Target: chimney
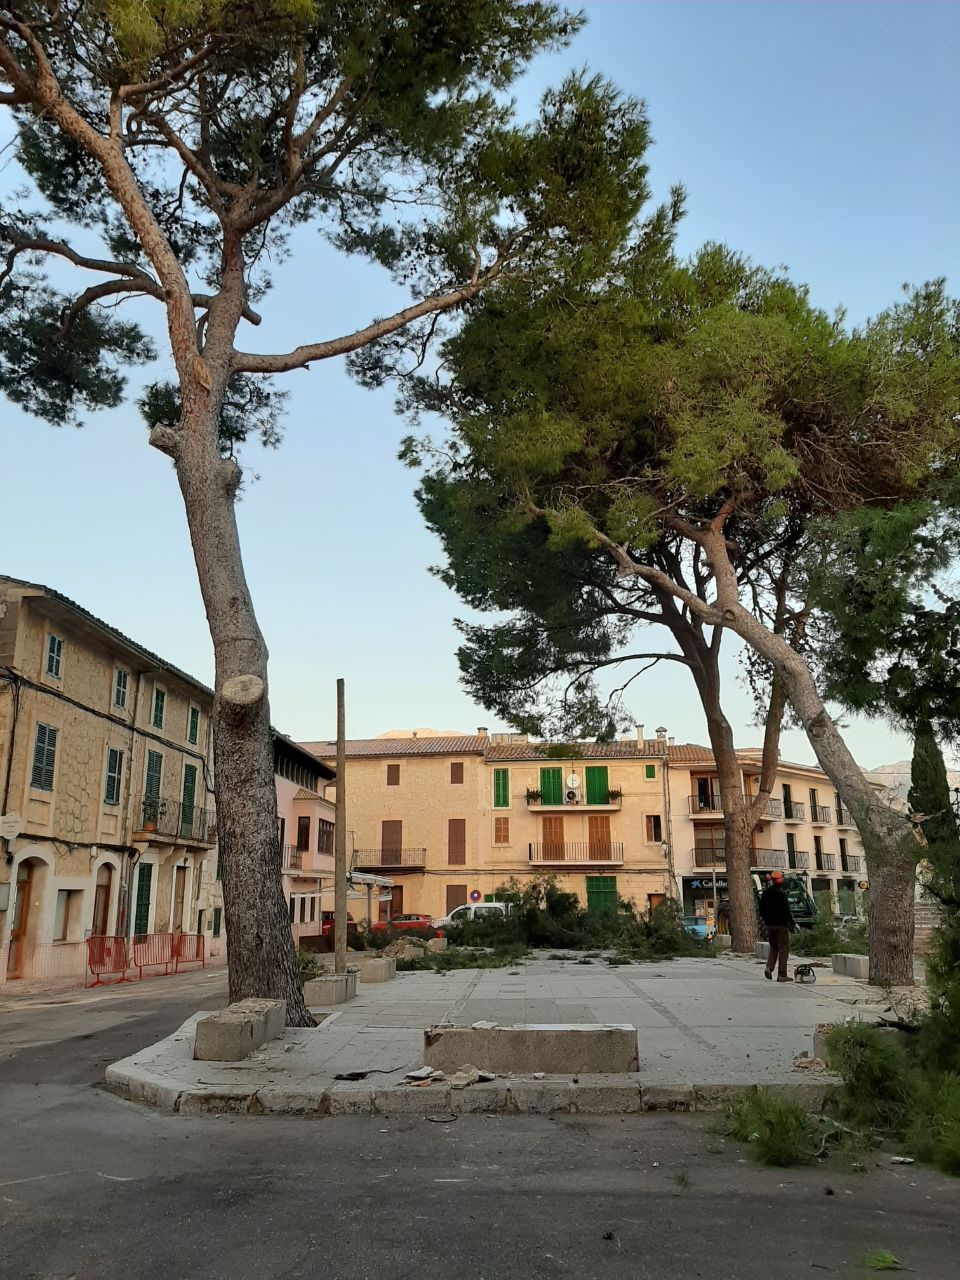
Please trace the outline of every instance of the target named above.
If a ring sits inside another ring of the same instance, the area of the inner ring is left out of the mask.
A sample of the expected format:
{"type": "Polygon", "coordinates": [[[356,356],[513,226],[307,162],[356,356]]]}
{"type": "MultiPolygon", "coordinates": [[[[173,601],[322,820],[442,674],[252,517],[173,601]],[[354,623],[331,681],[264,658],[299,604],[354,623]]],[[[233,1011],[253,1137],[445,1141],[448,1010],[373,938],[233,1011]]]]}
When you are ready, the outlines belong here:
{"type": "Polygon", "coordinates": [[[486,737],[488,733],[488,727],[484,726],[479,726],[477,729],[477,734],[481,736],[486,737]]]}
{"type": "Polygon", "coordinates": [[[656,730],[656,735],[658,743],[665,743],[666,741],[667,731],[665,726],[658,726],[656,730]]]}
{"type": "Polygon", "coordinates": [[[672,736],[668,738],[668,743],[671,747],[675,745],[675,737],[672,736]]]}
{"type": "Polygon", "coordinates": [[[644,724],[638,722],[637,727],[637,740],[639,745],[642,746],[644,741],[644,724]]]}

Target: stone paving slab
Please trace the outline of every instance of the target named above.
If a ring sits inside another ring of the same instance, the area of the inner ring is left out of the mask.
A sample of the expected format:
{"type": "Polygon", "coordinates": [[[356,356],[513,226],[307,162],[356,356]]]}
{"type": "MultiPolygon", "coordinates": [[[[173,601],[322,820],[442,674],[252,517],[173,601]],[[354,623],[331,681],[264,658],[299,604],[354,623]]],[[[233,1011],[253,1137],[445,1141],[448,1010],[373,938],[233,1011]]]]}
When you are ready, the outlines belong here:
{"type": "Polygon", "coordinates": [[[169,1038],[107,1069],[106,1084],[130,1097],[168,1110],[289,1113],[310,1116],[357,1113],[441,1115],[486,1110],[517,1112],[581,1111],[595,1114],[657,1108],[717,1107],[724,1092],[756,1082],[821,1097],[830,1080],[794,1070],[796,1055],[812,1051],[815,1026],[856,1017],[873,1018],[887,1006],[884,993],[820,968],[816,985],[772,985],[762,979],[762,962],[733,956],[611,967],[598,960],[585,966],[540,955],[507,970],[457,970],[447,974],[405,972],[388,984],[360,987],[358,997],[332,1011],[315,1030],[290,1029],[240,1063],[193,1062],[192,1042],[197,1013],[169,1038]],[[414,1089],[404,1075],[423,1064],[423,1031],[431,1025],[469,1025],[478,1020],[507,1025],[522,1023],[625,1023],[637,1027],[640,1071],[629,1076],[503,1078],[460,1091],[441,1083],[414,1089]],[[359,1071],[367,1074],[360,1080],[335,1079],[359,1071]]]}

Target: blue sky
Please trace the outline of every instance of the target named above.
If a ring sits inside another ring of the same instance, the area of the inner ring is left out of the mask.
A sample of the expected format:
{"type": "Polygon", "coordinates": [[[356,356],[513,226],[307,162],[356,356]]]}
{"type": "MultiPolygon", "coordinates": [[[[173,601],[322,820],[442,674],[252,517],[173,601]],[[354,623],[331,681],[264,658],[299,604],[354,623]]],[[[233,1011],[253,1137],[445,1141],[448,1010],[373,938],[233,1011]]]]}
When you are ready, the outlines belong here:
{"type": "MultiPolygon", "coordinates": [[[[955,132],[960,105],[956,68],[960,7],[952,3],[696,3],[685,0],[593,0],[585,5],[589,25],[568,51],[538,60],[518,90],[522,110],[531,110],[540,92],[574,66],[599,70],[648,103],[655,143],[649,158],[655,197],[680,180],[689,192],[681,248],[721,239],[767,265],[784,264],[828,310],[842,304],[855,323],[893,301],[902,283],[944,274],[960,289],[957,219],[960,193],[955,132]]],[[[453,619],[464,610],[428,572],[440,549],[422,526],[412,495],[415,479],[394,457],[406,425],[394,415],[391,393],[357,389],[338,362],[288,377],[291,396],[283,446],[275,453],[250,452],[247,462],[260,478],[245,491],[238,513],[249,579],[270,650],[273,721],[296,738],[327,737],[334,723],[334,679],[347,678],[348,732],[362,737],[400,726],[497,727],[458,687],[453,619]]],[[[212,677],[212,657],[179,495],[169,462],[148,448],[139,418],[132,408],[94,416],[81,431],[56,431],[0,403],[1,570],[52,585],[204,680],[212,677]]],[[[348,330],[404,300],[381,272],[336,255],[304,231],[263,307],[264,326],[248,344],[277,350],[348,330]]],[[[633,712],[649,729],[663,723],[678,740],[706,740],[703,719],[689,677],[679,669],[656,672],[634,685],[633,712]]],[[[881,725],[853,724],[848,740],[867,767],[905,756],[910,747],[881,725]]],[[[727,703],[741,746],[757,741],[748,703],[730,667],[727,703]]],[[[785,736],[786,757],[813,759],[803,735],[785,736]]]]}

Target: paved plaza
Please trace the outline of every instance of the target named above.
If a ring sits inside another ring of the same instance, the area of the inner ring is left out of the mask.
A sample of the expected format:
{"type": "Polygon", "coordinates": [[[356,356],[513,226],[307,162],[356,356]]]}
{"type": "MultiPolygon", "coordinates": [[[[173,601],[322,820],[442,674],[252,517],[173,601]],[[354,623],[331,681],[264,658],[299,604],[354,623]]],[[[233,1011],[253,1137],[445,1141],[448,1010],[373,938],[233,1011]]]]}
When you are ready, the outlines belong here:
{"type": "MultiPolygon", "coordinates": [[[[797,1070],[793,1063],[802,1052],[812,1053],[816,1025],[856,1017],[873,1018],[886,1007],[883,993],[821,967],[813,986],[764,982],[761,961],[729,956],[612,966],[599,959],[587,962],[540,955],[507,969],[401,973],[390,983],[363,985],[353,1001],[330,1011],[316,1030],[290,1030],[238,1064],[192,1061],[194,1015],[177,1033],[111,1068],[109,1082],[134,1097],[164,1106],[238,1109],[253,1105],[276,1111],[313,1111],[318,1109],[369,1110],[372,1094],[408,1089],[404,1075],[423,1064],[423,1031],[432,1025],[627,1024],[637,1028],[640,1069],[635,1078],[616,1080],[633,1088],[688,1090],[724,1086],[813,1084],[818,1073],[797,1070]]],[[[486,1089],[494,1105],[502,1102],[493,1083],[486,1089]]],[[[434,1086],[432,1096],[449,1100],[451,1094],[434,1086]]],[[[429,1105],[422,1091],[417,1106],[429,1105]]]]}

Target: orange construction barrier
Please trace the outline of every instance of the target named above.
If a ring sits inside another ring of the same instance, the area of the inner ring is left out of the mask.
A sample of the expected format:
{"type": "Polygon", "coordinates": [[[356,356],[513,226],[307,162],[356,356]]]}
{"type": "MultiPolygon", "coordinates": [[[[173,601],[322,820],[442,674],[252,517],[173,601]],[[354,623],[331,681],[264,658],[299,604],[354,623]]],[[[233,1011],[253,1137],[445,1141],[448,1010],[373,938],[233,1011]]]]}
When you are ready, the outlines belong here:
{"type": "Polygon", "coordinates": [[[182,933],[175,938],[175,971],[178,972],[181,963],[199,962],[201,968],[205,968],[205,939],[203,934],[192,934],[182,933]]]}
{"type": "Polygon", "coordinates": [[[86,938],[87,958],[87,967],[95,979],[93,983],[86,983],[87,986],[108,985],[104,981],[104,975],[115,975],[113,984],[132,981],[124,975],[128,965],[126,939],[119,936],[94,935],[86,938]]]}
{"type": "Polygon", "coordinates": [[[170,966],[174,961],[174,935],[170,933],[155,933],[134,935],[131,951],[131,964],[138,969],[138,978],[143,978],[143,968],[163,965],[165,974],[170,974],[170,966]]]}

